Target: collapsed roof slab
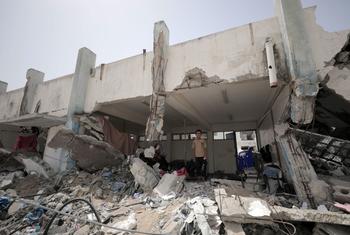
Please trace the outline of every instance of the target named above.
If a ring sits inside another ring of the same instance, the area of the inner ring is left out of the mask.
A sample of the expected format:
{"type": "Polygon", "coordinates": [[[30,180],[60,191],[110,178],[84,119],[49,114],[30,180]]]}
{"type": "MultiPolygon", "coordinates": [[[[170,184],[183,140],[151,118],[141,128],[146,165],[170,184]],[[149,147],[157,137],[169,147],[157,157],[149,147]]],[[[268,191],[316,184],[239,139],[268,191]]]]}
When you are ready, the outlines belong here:
{"type": "Polygon", "coordinates": [[[28,114],[21,116],[18,117],[1,120],[0,119],[0,124],[2,124],[14,126],[28,126],[26,127],[34,126],[39,127],[46,128],[54,126],[57,126],[65,123],[66,119],[65,117],[58,117],[50,115],[45,114],[31,113],[33,114],[28,114]]]}

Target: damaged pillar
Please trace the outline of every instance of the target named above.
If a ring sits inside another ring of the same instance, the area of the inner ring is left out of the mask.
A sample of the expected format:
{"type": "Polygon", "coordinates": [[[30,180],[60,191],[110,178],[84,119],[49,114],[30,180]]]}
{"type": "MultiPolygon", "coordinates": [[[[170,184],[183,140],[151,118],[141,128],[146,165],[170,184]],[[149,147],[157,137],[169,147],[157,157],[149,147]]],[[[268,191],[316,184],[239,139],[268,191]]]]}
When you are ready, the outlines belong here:
{"type": "Polygon", "coordinates": [[[315,98],[318,92],[318,83],[315,64],[313,57],[313,55],[305,25],[304,11],[301,4],[300,0],[275,0],[276,10],[276,14],[278,18],[283,42],[284,49],[286,56],[289,73],[290,74],[292,91],[291,98],[291,118],[294,123],[303,124],[307,124],[312,122],[314,113],[315,98]]]}
{"type": "Polygon", "coordinates": [[[147,122],[146,127],[146,132],[145,136],[147,141],[151,141],[160,140],[160,136],[162,135],[163,121],[165,109],[165,93],[164,78],[168,59],[169,37],[169,32],[167,27],[164,21],[161,21],[154,24],[154,32],[153,51],[154,55],[152,65],[152,83],[153,91],[150,104],[150,115],[147,122]]]}
{"type": "MultiPolygon", "coordinates": [[[[91,78],[93,74],[95,68],[96,54],[84,47],[79,50],[75,71],[73,78],[70,100],[68,106],[66,127],[70,128],[75,133],[79,133],[79,123],[74,117],[75,114],[80,114],[84,112],[85,100],[88,82],[89,78],[91,78]]],[[[48,146],[48,144],[55,135],[62,127],[53,127],[49,129],[44,155],[44,161],[46,162],[57,172],[66,170],[70,168],[74,165],[74,161],[69,158],[69,151],[59,148],[55,149],[48,146]]]]}
{"type": "Polygon", "coordinates": [[[27,81],[24,88],[24,92],[20,107],[20,111],[19,116],[32,113],[35,107],[34,106],[34,99],[37,92],[38,85],[42,83],[43,83],[44,73],[34,69],[28,69],[27,72],[26,77],[27,81]]]}
{"type": "Polygon", "coordinates": [[[293,184],[294,188],[299,200],[306,202],[313,208],[317,208],[318,205],[325,203],[331,198],[329,185],[323,181],[318,179],[318,177],[309,159],[309,155],[305,153],[300,144],[296,139],[288,125],[289,124],[282,124],[276,126],[277,140],[278,146],[281,152],[282,157],[283,155],[282,162],[283,168],[287,170],[288,175],[291,180],[293,184]]]}
{"type": "Polygon", "coordinates": [[[66,126],[71,129],[76,133],[80,132],[79,131],[79,123],[74,120],[74,114],[81,114],[84,112],[85,100],[87,90],[88,80],[93,75],[95,68],[96,54],[87,48],[84,47],[79,50],[75,71],[73,78],[73,82],[72,86],[70,99],[68,107],[67,116],[67,121],[66,126]]]}
{"type": "Polygon", "coordinates": [[[6,93],[8,84],[6,82],[0,81],[0,95],[6,93]]]}

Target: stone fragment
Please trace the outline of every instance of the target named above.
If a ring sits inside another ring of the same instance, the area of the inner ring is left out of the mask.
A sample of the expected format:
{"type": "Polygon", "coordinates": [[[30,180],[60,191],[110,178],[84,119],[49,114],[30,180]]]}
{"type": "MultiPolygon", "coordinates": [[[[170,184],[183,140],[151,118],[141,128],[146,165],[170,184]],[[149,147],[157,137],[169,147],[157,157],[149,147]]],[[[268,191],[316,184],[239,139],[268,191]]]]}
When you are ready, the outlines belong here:
{"type": "Polygon", "coordinates": [[[180,192],[183,187],[183,182],[185,178],[185,176],[178,176],[174,174],[168,174],[168,173],[164,175],[163,176],[156,187],[152,190],[156,193],[161,197],[167,195],[172,192],[173,192],[176,194],[180,192]]]}
{"type": "Polygon", "coordinates": [[[0,189],[5,189],[11,186],[13,183],[15,176],[15,174],[14,173],[11,173],[7,174],[7,175],[0,178],[0,189]]]}
{"type": "Polygon", "coordinates": [[[20,154],[18,155],[16,155],[15,158],[25,166],[25,171],[29,173],[34,172],[35,172],[39,175],[43,176],[48,179],[54,175],[55,174],[53,170],[48,164],[38,157],[36,156],[32,156],[28,157],[24,155],[20,154]]]}
{"type": "Polygon", "coordinates": [[[77,165],[81,168],[89,172],[93,172],[104,168],[110,166],[117,166],[121,164],[124,159],[124,155],[109,144],[103,141],[99,141],[92,137],[84,135],[76,135],[72,130],[65,128],[61,128],[51,140],[48,144],[49,147],[54,148],[62,148],[71,151],[71,158],[76,161],[77,165]]]}
{"type": "Polygon", "coordinates": [[[75,232],[74,231],[74,235],[84,235],[89,234],[90,230],[90,229],[89,225],[84,225],[84,226],[80,228],[75,232]]]}
{"type": "Polygon", "coordinates": [[[149,191],[153,189],[158,183],[159,181],[159,177],[154,170],[154,169],[149,166],[139,158],[134,158],[131,165],[130,170],[133,175],[135,179],[135,182],[141,186],[144,190],[149,191]]]}

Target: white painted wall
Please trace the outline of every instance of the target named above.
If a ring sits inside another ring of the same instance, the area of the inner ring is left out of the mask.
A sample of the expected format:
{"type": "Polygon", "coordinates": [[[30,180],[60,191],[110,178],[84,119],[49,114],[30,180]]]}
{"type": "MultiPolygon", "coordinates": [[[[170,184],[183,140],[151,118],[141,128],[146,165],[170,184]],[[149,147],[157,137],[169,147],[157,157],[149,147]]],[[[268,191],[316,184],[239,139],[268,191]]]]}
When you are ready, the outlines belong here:
{"type": "Polygon", "coordinates": [[[22,87],[21,89],[17,89],[9,92],[0,94],[0,120],[1,120],[17,116],[19,113],[19,111],[21,103],[21,99],[22,99],[24,91],[22,87]]]}
{"type": "MultiPolygon", "coordinates": [[[[73,74],[69,75],[55,79],[50,80],[39,85],[37,89],[37,93],[34,99],[34,104],[35,104],[40,100],[41,104],[40,106],[39,113],[48,113],[52,115],[58,116],[62,116],[66,115],[70,97],[73,78],[73,74]]],[[[32,110],[34,112],[35,105],[32,110]]]]}
{"type": "MultiPolygon", "coordinates": [[[[277,62],[278,71],[284,73],[284,63],[279,25],[276,18],[271,18],[245,25],[174,45],[169,47],[169,58],[165,82],[166,90],[171,91],[182,82],[186,72],[194,67],[198,67],[204,70],[208,76],[216,75],[223,79],[233,81],[258,78],[267,76],[266,61],[264,50],[265,37],[271,37],[276,45],[277,53],[283,61],[277,62]]],[[[152,88],[151,74],[152,52],[148,52],[111,63],[96,68],[95,76],[88,81],[87,96],[85,103],[85,112],[93,111],[97,103],[111,103],[119,100],[150,95],[152,88]]],[[[35,101],[42,100],[40,113],[46,112],[59,116],[64,116],[68,105],[72,81],[72,74],[57,79],[45,82],[39,86],[35,101]]],[[[307,28],[310,33],[314,56],[318,67],[322,65],[323,61],[330,59],[344,43],[345,32],[327,33],[315,23],[314,8],[307,8],[304,15],[308,20],[307,28]]],[[[6,119],[17,115],[21,99],[24,91],[20,89],[0,95],[0,119],[6,119]]]]}

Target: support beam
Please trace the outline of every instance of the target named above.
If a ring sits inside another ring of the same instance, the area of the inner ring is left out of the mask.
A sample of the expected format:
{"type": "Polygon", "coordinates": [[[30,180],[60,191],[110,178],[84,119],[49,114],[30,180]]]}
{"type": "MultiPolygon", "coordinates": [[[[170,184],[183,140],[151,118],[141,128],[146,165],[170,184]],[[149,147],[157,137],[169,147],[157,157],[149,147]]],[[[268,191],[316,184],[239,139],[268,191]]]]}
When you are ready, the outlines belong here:
{"type": "Polygon", "coordinates": [[[195,123],[197,123],[207,130],[211,130],[211,126],[208,121],[207,121],[203,118],[204,116],[192,105],[190,103],[182,94],[173,94],[175,95],[170,95],[167,99],[167,104],[171,106],[174,109],[195,123]]]}
{"type": "Polygon", "coordinates": [[[23,97],[21,103],[19,116],[32,113],[35,107],[34,106],[34,99],[37,92],[37,87],[38,89],[39,84],[43,83],[44,73],[37,70],[31,68],[27,70],[26,78],[27,80],[26,84],[24,88],[24,92],[23,97]]]}
{"type": "Polygon", "coordinates": [[[288,68],[291,80],[292,93],[291,106],[291,117],[294,123],[307,124],[312,122],[314,113],[315,98],[318,92],[318,83],[315,63],[313,57],[308,33],[306,30],[304,12],[300,0],[276,0],[276,14],[278,18],[283,42],[284,49],[286,56],[288,68]]]}
{"type": "Polygon", "coordinates": [[[147,122],[146,129],[146,140],[151,141],[160,140],[160,136],[162,135],[163,123],[164,116],[165,110],[165,95],[164,76],[168,60],[169,38],[169,31],[164,21],[159,22],[155,23],[154,28],[153,55],[154,54],[152,65],[152,71],[153,91],[150,103],[150,110],[151,112],[147,122]]]}

